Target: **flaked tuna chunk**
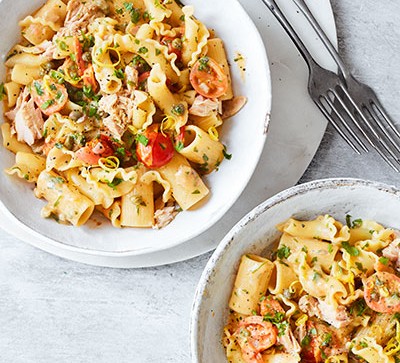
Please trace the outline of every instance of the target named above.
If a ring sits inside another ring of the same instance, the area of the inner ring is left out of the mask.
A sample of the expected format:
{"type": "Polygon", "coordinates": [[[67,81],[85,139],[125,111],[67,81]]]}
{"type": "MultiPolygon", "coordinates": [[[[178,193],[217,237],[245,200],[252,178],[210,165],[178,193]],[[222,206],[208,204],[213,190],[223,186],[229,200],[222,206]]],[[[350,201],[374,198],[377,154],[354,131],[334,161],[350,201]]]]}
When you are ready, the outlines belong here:
{"type": "Polygon", "coordinates": [[[29,145],[33,145],[37,139],[38,140],[42,138],[44,121],[40,110],[35,107],[35,104],[26,86],[25,88],[18,98],[17,103],[14,109],[6,113],[6,117],[13,121],[13,125],[16,132],[18,141],[26,142],[29,145]]]}

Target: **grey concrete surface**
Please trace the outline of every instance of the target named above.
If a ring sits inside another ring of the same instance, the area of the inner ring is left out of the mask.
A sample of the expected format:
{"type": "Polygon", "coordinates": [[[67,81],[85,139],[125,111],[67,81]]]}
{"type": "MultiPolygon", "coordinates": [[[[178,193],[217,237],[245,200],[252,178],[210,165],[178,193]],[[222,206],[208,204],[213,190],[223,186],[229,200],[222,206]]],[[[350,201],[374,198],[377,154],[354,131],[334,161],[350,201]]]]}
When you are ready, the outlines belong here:
{"type": "MultiPolygon", "coordinates": [[[[153,268],[123,270],[93,267],[61,259],[34,248],[5,233],[0,231],[0,363],[47,362],[151,363],[156,362],[190,362],[189,329],[189,319],[192,300],[196,285],[210,253],[181,263],[153,268]]],[[[376,90],[389,113],[400,122],[400,2],[396,0],[332,0],[338,31],[340,50],[356,76],[370,85],[376,90]]],[[[375,154],[356,156],[329,126],[314,160],[300,181],[339,176],[372,179],[400,186],[400,176],[393,172],[375,154]]]]}

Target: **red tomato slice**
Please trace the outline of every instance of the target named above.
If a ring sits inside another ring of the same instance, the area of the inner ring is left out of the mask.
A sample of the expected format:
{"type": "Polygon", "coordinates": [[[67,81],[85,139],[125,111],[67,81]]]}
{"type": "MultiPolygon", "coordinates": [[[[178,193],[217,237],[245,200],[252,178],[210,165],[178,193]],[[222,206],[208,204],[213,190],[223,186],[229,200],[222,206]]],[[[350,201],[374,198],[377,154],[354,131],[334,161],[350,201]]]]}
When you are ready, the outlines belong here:
{"type": "Polygon", "coordinates": [[[147,79],[150,75],[150,71],[146,71],[148,72],[145,72],[139,75],[138,79],[138,83],[140,84],[147,80],[147,79]]]}
{"type": "Polygon", "coordinates": [[[262,363],[264,361],[260,353],[261,352],[271,347],[276,343],[278,334],[277,329],[272,323],[263,320],[263,317],[259,316],[249,316],[240,323],[238,329],[235,333],[242,351],[242,356],[247,363],[262,363]]]}
{"type": "Polygon", "coordinates": [[[49,116],[54,113],[60,111],[64,107],[68,100],[68,94],[66,88],[61,84],[50,82],[45,86],[43,80],[34,80],[31,86],[31,94],[35,103],[45,115],[49,116]]]}
{"type": "Polygon", "coordinates": [[[182,42],[180,38],[166,37],[168,36],[164,37],[163,37],[161,41],[162,44],[167,46],[168,48],[168,53],[171,54],[173,53],[177,55],[177,59],[180,60],[182,56],[182,42]]]}
{"type": "Polygon", "coordinates": [[[90,86],[94,92],[96,92],[98,88],[98,86],[97,82],[95,78],[94,72],[92,64],[89,64],[87,68],[86,68],[82,77],[83,83],[86,86],[90,86]]]}
{"type": "Polygon", "coordinates": [[[194,89],[201,95],[205,97],[212,98],[217,98],[225,94],[228,88],[228,79],[222,68],[220,66],[216,61],[209,57],[206,56],[199,59],[194,65],[190,73],[190,81],[194,89]]]}
{"type": "Polygon", "coordinates": [[[302,358],[301,362],[308,363],[320,363],[324,362],[326,358],[335,356],[340,348],[345,345],[346,338],[343,335],[340,339],[336,333],[339,331],[323,322],[308,320],[306,323],[306,335],[301,341],[301,358],[302,358]]]}
{"type": "Polygon", "coordinates": [[[97,165],[100,158],[111,156],[115,153],[112,147],[112,142],[108,137],[101,134],[99,138],[95,138],[91,140],[83,147],[76,151],[75,156],[79,159],[90,165],[97,165]]]}
{"type": "Polygon", "coordinates": [[[86,68],[85,63],[82,57],[82,46],[77,36],[75,36],[74,39],[75,53],[76,61],[78,68],[78,72],[80,76],[83,76],[84,73],[86,68]]]}
{"type": "Polygon", "coordinates": [[[393,274],[388,272],[381,271],[375,273],[365,280],[364,285],[364,297],[367,304],[371,309],[377,312],[393,314],[400,311],[400,278],[393,274]]]}
{"type": "Polygon", "coordinates": [[[136,152],[139,160],[145,165],[150,168],[157,168],[166,165],[172,158],[174,154],[174,148],[170,138],[158,131],[158,125],[151,125],[146,129],[144,133],[139,135],[137,143],[136,152]]]}

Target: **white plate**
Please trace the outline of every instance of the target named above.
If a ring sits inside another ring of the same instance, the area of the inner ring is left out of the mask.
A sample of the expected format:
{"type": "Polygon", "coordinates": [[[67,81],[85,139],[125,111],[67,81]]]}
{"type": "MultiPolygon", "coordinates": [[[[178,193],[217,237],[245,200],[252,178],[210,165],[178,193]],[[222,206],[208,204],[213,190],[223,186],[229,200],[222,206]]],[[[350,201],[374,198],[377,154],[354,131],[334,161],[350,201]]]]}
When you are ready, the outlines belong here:
{"type": "MultiPolygon", "coordinates": [[[[56,223],[51,219],[42,219],[39,214],[46,201],[36,199],[27,184],[5,174],[0,174],[2,210],[7,210],[20,222],[32,230],[33,235],[40,236],[48,244],[61,249],[65,248],[88,254],[111,256],[131,256],[151,253],[175,246],[197,236],[217,222],[235,202],[247,184],[256,166],[264,146],[271,108],[271,89],[269,68],[262,40],[253,23],[237,1],[229,0],[218,2],[211,0],[192,0],[184,2],[194,5],[196,17],[213,29],[224,40],[231,68],[235,95],[247,95],[248,101],[242,112],[223,124],[220,140],[227,146],[227,152],[233,155],[231,160],[222,162],[218,172],[212,173],[204,178],[211,191],[209,198],[198,207],[181,213],[166,227],[158,230],[134,228],[114,229],[110,223],[98,223],[100,217],[94,216],[89,223],[79,228],[56,223]],[[239,51],[246,59],[245,77],[234,60],[239,51]],[[237,22],[240,22],[241,32],[236,32],[237,22]]],[[[0,28],[0,53],[3,58],[16,40],[15,34],[19,34],[16,20],[22,18],[44,1],[40,0],[31,1],[27,10],[26,0],[3,0],[0,4],[0,13],[6,13],[6,7],[14,10],[3,19],[0,28]]],[[[2,147],[0,153],[0,163],[1,169],[12,166],[14,156],[2,147]]]]}
{"type": "MultiPolygon", "coordinates": [[[[0,226],[21,239],[53,254],[85,263],[113,267],[139,267],[161,265],[187,259],[209,251],[214,248],[232,226],[245,214],[263,200],[297,182],[309,164],[317,149],[325,131],[326,123],[306,93],[307,79],[307,68],[297,51],[273,17],[259,0],[239,0],[257,26],[266,45],[271,68],[273,95],[272,116],[267,143],[255,172],[246,189],[235,204],[218,223],[199,236],[180,245],[163,251],[134,256],[120,257],[89,254],[74,250],[61,248],[50,244],[27,231],[3,214],[0,219],[0,226]]],[[[331,65],[329,57],[312,31],[295,8],[286,8],[296,29],[301,30],[305,42],[314,49],[314,53],[322,65],[331,65]]],[[[318,20],[332,40],[336,43],[336,32],[334,20],[329,0],[312,0],[308,2],[318,20]]]]}

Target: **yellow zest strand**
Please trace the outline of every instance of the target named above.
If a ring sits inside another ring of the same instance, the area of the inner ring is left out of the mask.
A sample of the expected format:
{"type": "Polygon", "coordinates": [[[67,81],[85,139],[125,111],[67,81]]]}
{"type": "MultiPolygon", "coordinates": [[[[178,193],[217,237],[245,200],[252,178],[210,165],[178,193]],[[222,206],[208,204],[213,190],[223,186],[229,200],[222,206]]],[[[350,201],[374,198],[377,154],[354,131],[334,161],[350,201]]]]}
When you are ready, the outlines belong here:
{"type": "Polygon", "coordinates": [[[212,126],[208,129],[208,133],[211,139],[215,141],[219,141],[219,134],[216,128],[214,127],[216,126],[212,126]]]}
{"type": "Polygon", "coordinates": [[[176,121],[174,117],[172,116],[167,116],[169,115],[165,116],[161,123],[160,130],[161,132],[165,137],[164,132],[166,130],[173,130],[175,127],[176,121]]]}
{"type": "Polygon", "coordinates": [[[49,94],[56,95],[58,91],[58,89],[54,90],[51,89],[50,84],[53,84],[54,86],[54,81],[52,80],[50,76],[46,75],[43,78],[43,84],[44,88],[48,91],[49,94]]]}
{"type": "Polygon", "coordinates": [[[70,76],[69,69],[68,65],[73,66],[73,65],[72,61],[69,65],[67,62],[65,62],[62,68],[63,69],[65,74],[64,73],[64,78],[66,82],[70,83],[72,85],[77,85],[82,79],[82,77],[73,78],[70,76]]]}
{"type": "Polygon", "coordinates": [[[308,320],[308,316],[305,314],[303,314],[295,321],[295,325],[298,326],[304,325],[307,321],[308,320]]]}
{"type": "Polygon", "coordinates": [[[386,355],[390,356],[400,351],[400,324],[397,320],[396,323],[396,336],[390,339],[386,346],[385,346],[383,350],[386,355]]]}
{"type": "Polygon", "coordinates": [[[105,48],[104,53],[106,53],[110,51],[114,51],[117,55],[118,59],[115,63],[104,63],[100,61],[99,61],[98,57],[103,54],[103,50],[100,54],[98,50],[95,51],[95,57],[93,57],[93,62],[97,65],[101,67],[109,68],[113,68],[119,65],[121,61],[121,55],[119,51],[115,48],[111,47],[106,47],[106,50],[105,48]]]}
{"type": "Polygon", "coordinates": [[[111,156],[104,158],[100,158],[98,162],[99,166],[103,169],[107,171],[110,171],[118,169],[120,163],[119,159],[115,156],[111,156]]]}

